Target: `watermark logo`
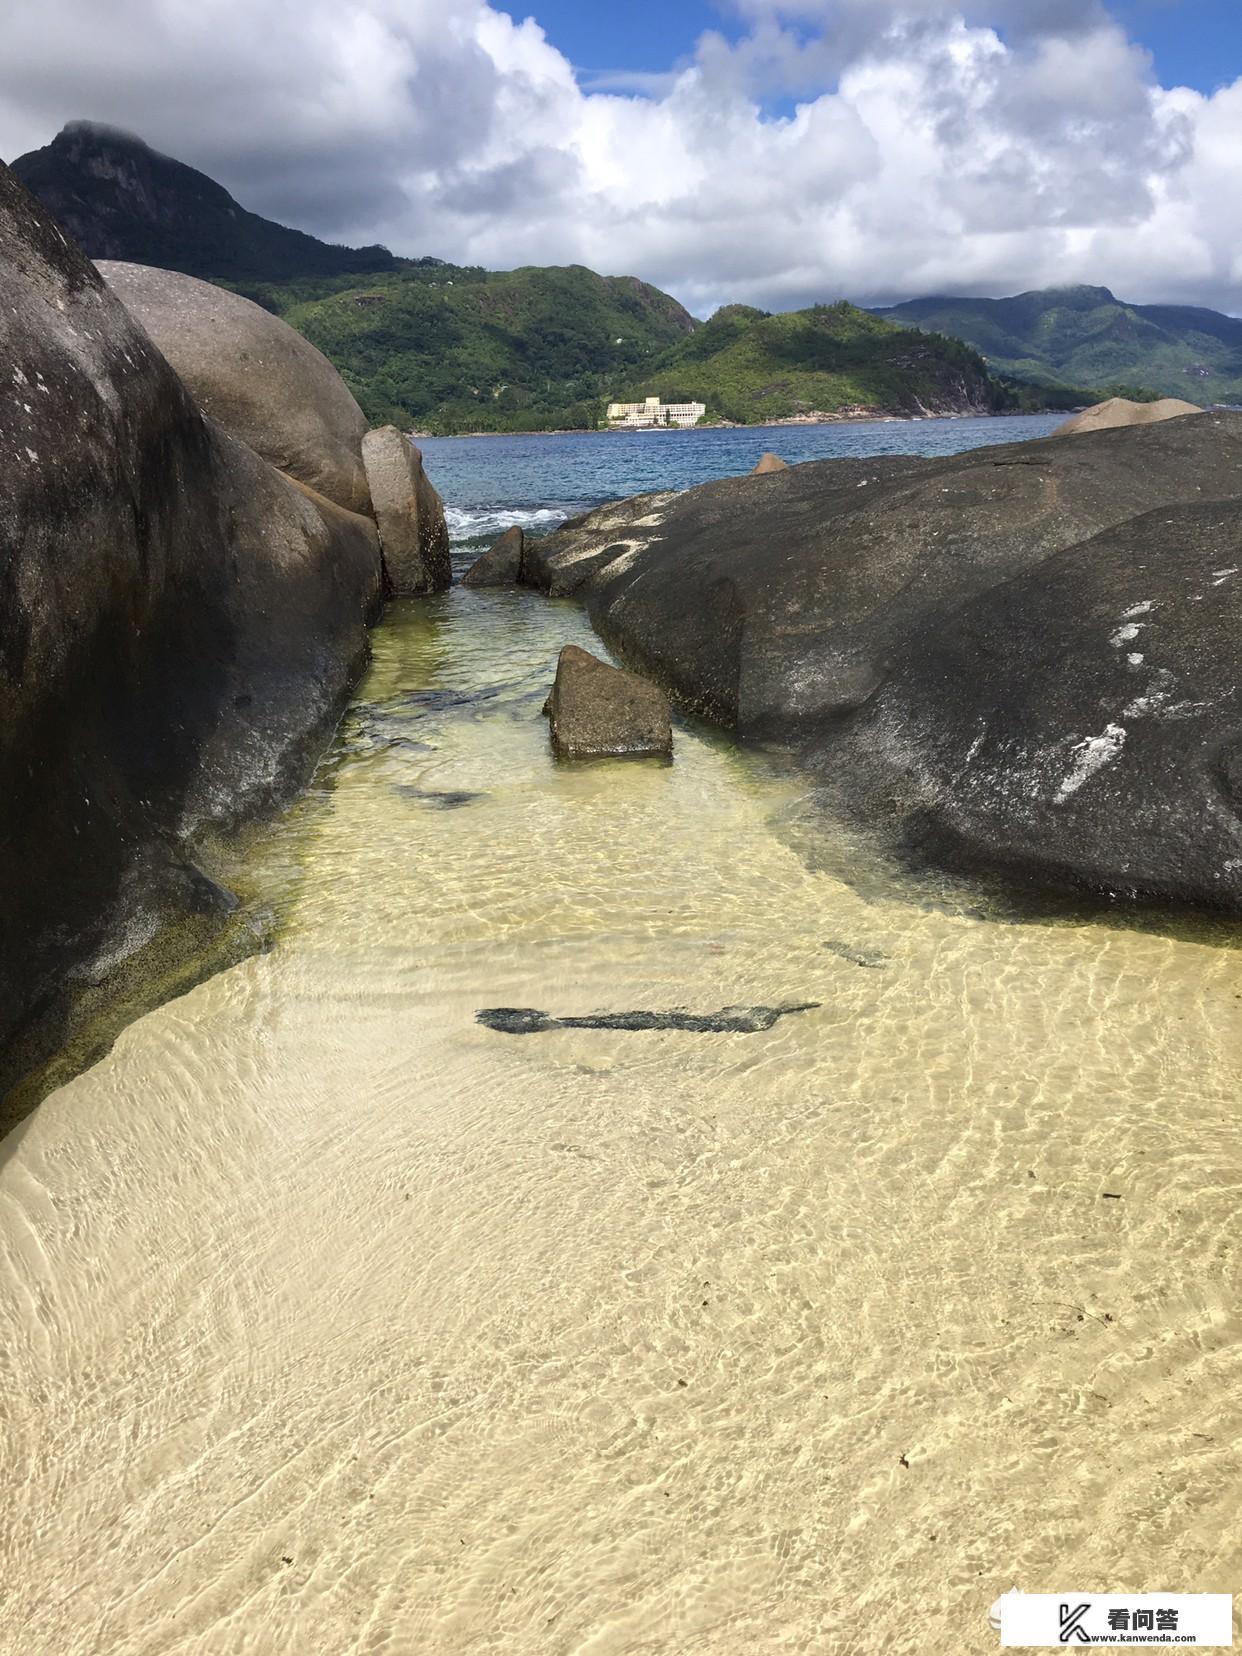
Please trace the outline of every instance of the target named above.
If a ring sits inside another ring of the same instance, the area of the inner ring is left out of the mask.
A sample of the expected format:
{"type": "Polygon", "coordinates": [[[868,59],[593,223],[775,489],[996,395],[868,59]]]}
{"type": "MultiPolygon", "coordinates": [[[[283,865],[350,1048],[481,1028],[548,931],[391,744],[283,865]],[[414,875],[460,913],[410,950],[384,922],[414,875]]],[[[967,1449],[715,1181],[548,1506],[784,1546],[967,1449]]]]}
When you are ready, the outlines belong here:
{"type": "Polygon", "coordinates": [[[1084,1630],[1083,1621],[1091,1607],[1088,1600],[1073,1607],[1067,1603],[1060,1604],[1058,1610],[1060,1625],[1060,1643],[1067,1644],[1076,1636],[1081,1643],[1091,1643],[1090,1637],[1084,1630]]]}
{"type": "Polygon", "coordinates": [[[1206,1648],[1231,1648],[1233,1644],[1232,1596],[1227,1594],[1092,1594],[1088,1593],[1028,1594],[1013,1590],[996,1601],[988,1618],[1004,1648],[1078,1648],[1083,1645],[1155,1647],[1169,1645],[1206,1648]]]}

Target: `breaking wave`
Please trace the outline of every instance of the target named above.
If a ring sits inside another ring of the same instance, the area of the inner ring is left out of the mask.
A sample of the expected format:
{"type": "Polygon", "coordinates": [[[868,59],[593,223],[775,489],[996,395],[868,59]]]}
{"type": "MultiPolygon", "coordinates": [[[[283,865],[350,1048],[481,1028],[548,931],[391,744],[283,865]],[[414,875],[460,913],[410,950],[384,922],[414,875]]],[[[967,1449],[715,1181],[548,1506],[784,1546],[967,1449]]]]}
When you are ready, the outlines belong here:
{"type": "Polygon", "coordinates": [[[512,526],[519,526],[527,533],[539,535],[548,533],[577,512],[583,510],[582,506],[548,506],[536,508],[519,508],[502,506],[467,508],[446,505],[445,512],[451,542],[455,545],[470,544],[495,538],[512,526]]]}

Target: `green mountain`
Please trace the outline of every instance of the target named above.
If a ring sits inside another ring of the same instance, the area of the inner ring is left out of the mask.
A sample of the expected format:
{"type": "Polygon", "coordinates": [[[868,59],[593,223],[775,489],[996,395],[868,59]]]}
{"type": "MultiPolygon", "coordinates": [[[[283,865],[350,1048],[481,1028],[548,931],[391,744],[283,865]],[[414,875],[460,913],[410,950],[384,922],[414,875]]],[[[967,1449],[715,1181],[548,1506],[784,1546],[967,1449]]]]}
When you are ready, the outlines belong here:
{"type": "Polygon", "coordinates": [[[438,433],[594,427],[615,385],[699,326],[677,300],[634,277],[603,277],[583,267],[526,267],[499,273],[423,260],[360,285],[355,281],[241,287],[248,295],[285,318],[336,364],[369,418],[438,433]]]}
{"type": "Polygon", "coordinates": [[[779,315],[730,305],[703,327],[672,297],[633,277],[602,277],[580,266],[491,273],[430,258],[398,259],[382,247],[354,249],[330,245],[246,211],[216,182],[129,135],[88,122],[73,122],[47,146],[17,159],[12,168],[92,256],[149,264],[211,279],[245,294],[289,321],[334,361],[370,419],[438,433],[595,427],[608,402],[650,395],[706,402],[709,416],[744,423],[858,409],[896,413],[959,412],[1063,406],[1094,400],[1089,392],[1072,392],[1040,368],[1043,387],[1002,382],[949,327],[924,335],[844,304],[779,315]]]}
{"type": "Polygon", "coordinates": [[[632,277],[602,277],[582,267],[521,269],[502,273],[452,266],[434,258],[398,259],[383,247],[353,249],[331,245],[248,212],[211,178],[114,129],[80,121],[71,123],[47,146],[16,159],[12,169],[91,256],[153,265],[216,281],[256,300],[297,327],[335,362],[370,418],[441,432],[593,427],[616,382],[697,327],[693,318],[672,297],[632,277]]]}
{"type": "Polygon", "coordinates": [[[875,311],[881,318],[964,341],[983,354],[992,370],[1046,383],[1054,381],[1103,390],[1133,383],[1201,404],[1242,401],[1242,321],[1198,307],[1126,304],[1103,287],[1082,286],[1028,292],[1009,299],[927,298],[875,311]]]}
{"type": "Polygon", "coordinates": [[[158,266],[204,278],[231,281],[279,281],[299,276],[353,274],[396,268],[399,261],[384,247],[349,248],[331,245],[247,211],[221,186],[202,173],[152,149],[137,137],[89,121],[69,123],[50,144],[16,159],[11,169],[91,256],[158,266]]]}
{"type": "Polygon", "coordinates": [[[977,352],[959,342],[932,334],[925,336],[884,321],[845,302],[772,315],[740,304],[723,308],[700,329],[680,341],[617,387],[618,400],[637,400],[654,393],[669,401],[699,400],[707,404],[709,418],[723,416],[742,425],[817,413],[870,410],[895,414],[989,412],[1020,406],[1020,394],[991,376],[977,352]]]}

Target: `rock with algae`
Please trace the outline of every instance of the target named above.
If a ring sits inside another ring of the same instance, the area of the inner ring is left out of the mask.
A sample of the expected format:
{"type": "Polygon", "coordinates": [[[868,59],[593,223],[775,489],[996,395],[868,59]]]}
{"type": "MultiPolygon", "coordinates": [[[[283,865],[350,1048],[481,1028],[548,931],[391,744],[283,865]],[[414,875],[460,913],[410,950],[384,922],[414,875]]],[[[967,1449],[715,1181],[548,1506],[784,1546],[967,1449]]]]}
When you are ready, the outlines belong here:
{"type": "Polygon", "coordinates": [[[671,1030],[694,1033],[760,1033],[771,1029],[780,1019],[793,1014],[817,1009],[820,1003],[800,1003],[780,1006],[731,1006],[712,1013],[690,1013],[680,1009],[665,1011],[633,1011],[557,1017],[534,1008],[487,1008],[476,1013],[476,1020],[490,1029],[513,1035],[525,1035],[565,1029],[593,1029],[635,1031],[671,1030]]]}

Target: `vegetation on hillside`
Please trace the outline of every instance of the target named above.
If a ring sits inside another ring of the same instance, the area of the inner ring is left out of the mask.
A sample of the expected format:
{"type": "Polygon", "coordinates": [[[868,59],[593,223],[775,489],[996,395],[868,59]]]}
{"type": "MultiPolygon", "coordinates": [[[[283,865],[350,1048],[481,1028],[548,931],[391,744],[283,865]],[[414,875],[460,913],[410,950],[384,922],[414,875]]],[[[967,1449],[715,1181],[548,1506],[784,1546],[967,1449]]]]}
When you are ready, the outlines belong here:
{"type": "Polygon", "coordinates": [[[1036,383],[1088,387],[1093,401],[1107,394],[1134,394],[1134,386],[1144,387],[1139,396],[1175,396],[1202,404],[1242,401],[1242,321],[1203,308],[1126,304],[1105,288],[1085,286],[1032,291],[1007,299],[932,298],[908,302],[876,313],[886,319],[963,340],[983,354],[992,370],[1036,383]]]}
{"type": "Polygon", "coordinates": [[[707,404],[708,416],[748,424],[820,413],[872,410],[896,414],[999,412],[1023,407],[1020,391],[992,377],[977,352],[957,341],[898,327],[844,302],[773,315],[742,305],[726,306],[697,332],[674,345],[618,389],[627,400],[655,393],[670,401],[697,400],[707,404]]]}
{"type": "Polygon", "coordinates": [[[583,267],[529,267],[498,273],[424,260],[366,281],[301,281],[278,286],[238,284],[240,290],[291,322],[336,364],[370,419],[438,433],[595,427],[617,384],[696,328],[695,320],[669,295],[632,277],[602,277],[583,267]]]}
{"type": "Polygon", "coordinates": [[[709,417],[745,423],[851,410],[902,413],[1034,410],[1081,405],[1111,394],[1147,396],[1134,382],[1203,401],[1242,398],[1242,323],[1201,309],[1123,306],[1104,288],[1065,289],[1000,301],[933,299],[870,315],[844,302],[776,316],[742,305],[727,306],[702,327],[670,296],[633,277],[602,277],[580,266],[491,273],[430,258],[398,259],[383,247],[336,247],[247,211],[212,179],[123,132],[88,122],[70,122],[51,144],[14,161],[13,168],[93,257],[146,263],[218,281],[256,300],[297,327],[336,364],[371,420],[438,432],[595,428],[610,401],[657,396],[706,402],[709,417]]]}
{"type": "Polygon", "coordinates": [[[639,400],[648,395],[707,404],[707,419],[749,424],[818,413],[872,410],[898,414],[1027,411],[1078,406],[1093,399],[1092,393],[991,375],[978,353],[958,341],[896,326],[844,302],[775,316],[745,305],[728,305],[701,326],[670,296],[633,278],[604,278],[582,267],[530,267],[502,274],[425,259],[366,281],[315,278],[282,284],[232,284],[286,319],[334,361],[372,422],[387,421],[433,433],[596,428],[609,400],[639,400]]]}

